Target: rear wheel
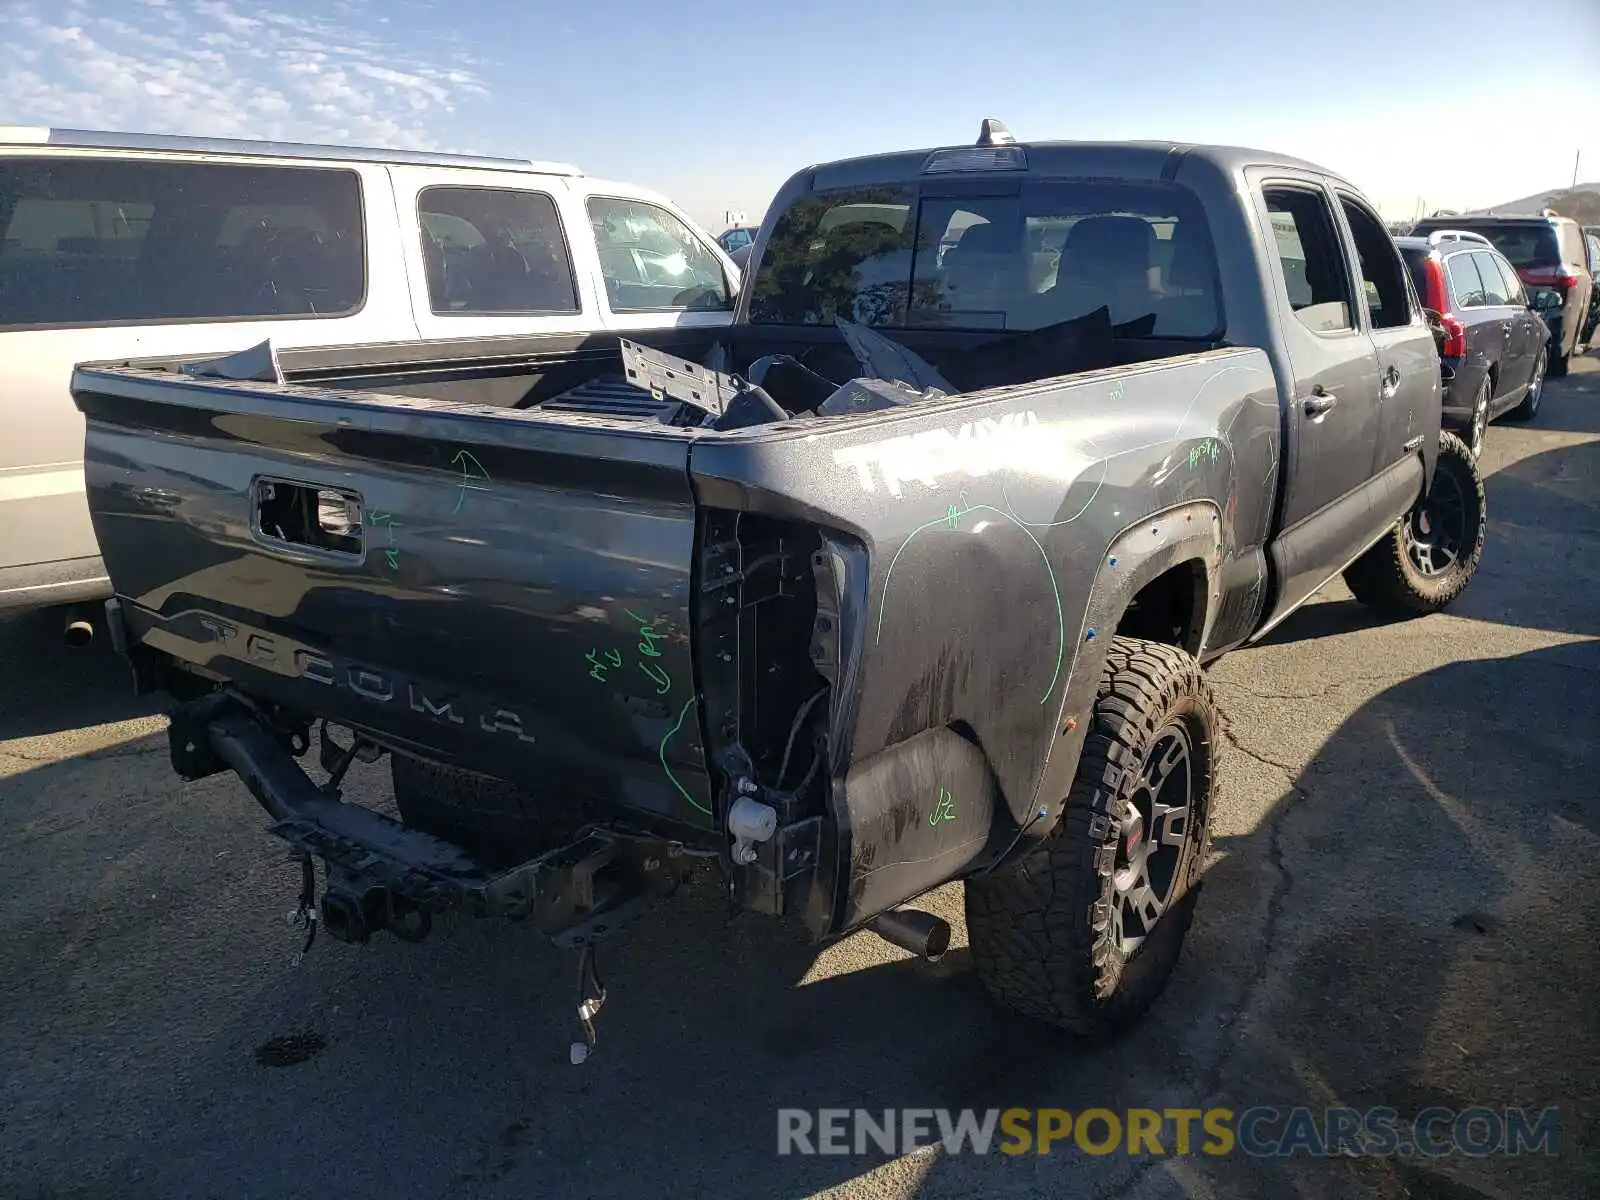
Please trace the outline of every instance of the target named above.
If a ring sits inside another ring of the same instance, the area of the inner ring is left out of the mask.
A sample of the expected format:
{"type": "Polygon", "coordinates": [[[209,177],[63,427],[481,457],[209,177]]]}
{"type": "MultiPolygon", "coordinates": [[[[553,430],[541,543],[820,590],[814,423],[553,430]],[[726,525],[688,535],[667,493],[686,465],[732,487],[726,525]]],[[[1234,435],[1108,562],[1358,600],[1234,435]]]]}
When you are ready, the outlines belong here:
{"type": "Polygon", "coordinates": [[[1041,844],[1000,873],[967,880],[965,896],[969,941],[979,976],[993,996],[1017,1011],[1081,1034],[1106,1033],[1135,1021],[1164,989],[1178,958],[1197,902],[1208,844],[1207,827],[1215,789],[1220,720],[1208,685],[1195,658],[1170,645],[1118,636],[1111,645],[1083,752],[1061,822],[1041,844]]]}
{"type": "Polygon", "coordinates": [[[1486,375],[1481,383],[1475,400],[1468,432],[1468,447],[1475,460],[1481,456],[1489,421],[1489,409],[1492,390],[1490,377],[1486,375]]]}
{"type": "Polygon", "coordinates": [[[1486,528],[1486,505],[1483,484],[1473,454],[1458,436],[1444,431],[1440,436],[1438,459],[1429,491],[1395,527],[1344,572],[1344,579],[1357,599],[1372,608],[1397,615],[1422,615],[1443,609],[1466,587],[1481,560],[1486,528]]]}
{"type": "Polygon", "coordinates": [[[1541,405],[1547,366],[1547,351],[1541,351],[1533,372],[1527,393],[1521,403],[1508,414],[1513,420],[1529,420],[1536,416],[1541,405]]]}

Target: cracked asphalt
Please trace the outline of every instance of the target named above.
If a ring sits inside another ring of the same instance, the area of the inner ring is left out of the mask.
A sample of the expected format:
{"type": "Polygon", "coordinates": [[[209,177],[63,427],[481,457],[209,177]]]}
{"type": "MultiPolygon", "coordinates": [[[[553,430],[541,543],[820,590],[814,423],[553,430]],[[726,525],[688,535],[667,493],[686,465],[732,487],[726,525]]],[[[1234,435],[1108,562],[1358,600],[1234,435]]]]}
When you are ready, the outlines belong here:
{"type": "MultiPolygon", "coordinates": [[[[70,654],[37,616],[0,625],[0,1197],[732,1197],[1283,1197],[1574,1198],[1600,1195],[1600,789],[1600,361],[1586,360],[1551,388],[1535,424],[1494,426],[1485,458],[1491,527],[1481,572],[1449,613],[1407,623],[1377,623],[1336,583],[1265,642],[1218,663],[1212,675],[1230,725],[1213,867],[1174,983],[1141,1026],[1114,1042],[1082,1043],[1010,1016],[987,1001],[971,974],[954,886],[927,901],[957,926],[955,950],[931,968],[864,934],[821,952],[753,917],[729,921],[708,887],[655,912],[603,951],[607,1001],[597,1056],[579,1069],[566,1063],[574,987],[567,962],[524,929],[457,921],[421,945],[320,943],[300,965],[288,925],[298,874],[231,776],[180,786],[166,764],[162,720],[137,704],[107,646],[70,654]],[[777,1157],[776,1108],[1266,1106],[1558,1108],[1556,1156],[1354,1159],[1091,1155],[1059,1146],[1048,1156],[777,1157]]],[[[384,773],[365,768],[355,794],[381,803],[384,773]]]]}

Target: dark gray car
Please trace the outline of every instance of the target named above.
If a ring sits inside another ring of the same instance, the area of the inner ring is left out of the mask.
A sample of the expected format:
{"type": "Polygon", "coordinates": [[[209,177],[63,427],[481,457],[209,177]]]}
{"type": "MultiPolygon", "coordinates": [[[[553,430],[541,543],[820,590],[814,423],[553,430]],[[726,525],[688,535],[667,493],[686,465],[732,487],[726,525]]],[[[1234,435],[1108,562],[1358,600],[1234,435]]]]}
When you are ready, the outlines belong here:
{"type": "Polygon", "coordinates": [[[1395,239],[1425,307],[1439,314],[1446,335],[1441,349],[1442,415],[1445,426],[1461,432],[1475,456],[1480,454],[1488,424],[1506,412],[1520,419],[1532,418],[1539,410],[1548,360],[1547,331],[1543,318],[1530,308],[1527,294],[1513,266],[1480,235],[1445,230],[1426,237],[1404,237],[1395,239]]]}
{"type": "Polygon", "coordinates": [[[1566,374],[1570,357],[1581,349],[1590,312],[1595,302],[1595,285],[1583,233],[1577,221],[1548,212],[1526,216],[1478,215],[1428,218],[1414,225],[1412,235],[1426,237],[1445,228],[1481,233],[1513,265],[1548,327],[1548,373],[1555,378],[1566,374]]]}

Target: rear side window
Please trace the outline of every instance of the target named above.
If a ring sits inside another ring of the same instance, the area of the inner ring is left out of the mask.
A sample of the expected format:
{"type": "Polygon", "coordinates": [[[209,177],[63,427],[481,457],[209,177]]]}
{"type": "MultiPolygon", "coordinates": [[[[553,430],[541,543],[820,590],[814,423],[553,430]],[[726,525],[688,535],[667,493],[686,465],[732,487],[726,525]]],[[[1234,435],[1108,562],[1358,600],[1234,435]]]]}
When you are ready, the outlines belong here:
{"type": "Polygon", "coordinates": [[[1581,231],[1575,223],[1561,222],[1558,226],[1563,258],[1567,263],[1578,266],[1586,266],[1586,255],[1581,231]]]}
{"type": "Polygon", "coordinates": [[[1469,253],[1459,253],[1446,258],[1446,267],[1457,309],[1463,309],[1486,306],[1489,302],[1486,290],[1476,262],[1476,255],[1469,253]]]}
{"type": "Polygon", "coordinates": [[[0,328],[342,316],[358,311],[364,302],[366,280],[360,180],[354,172],[334,169],[127,160],[46,158],[0,160],[0,328]]]}
{"type": "Polygon", "coordinates": [[[435,314],[481,315],[579,312],[580,308],[567,245],[556,206],[549,195],[535,191],[465,187],[425,188],[417,198],[420,234],[431,308],[435,314]]]}
{"type": "Polygon", "coordinates": [[[1407,326],[1411,321],[1410,300],[1403,267],[1391,237],[1381,222],[1363,206],[1346,197],[1341,197],[1341,204],[1356,247],[1372,328],[1393,328],[1407,326]]]}
{"type": "Polygon", "coordinates": [[[1490,306],[1504,306],[1509,304],[1510,300],[1505,284],[1493,255],[1482,251],[1471,254],[1483,284],[1485,303],[1490,306]]]}
{"type": "Polygon", "coordinates": [[[1269,187],[1263,192],[1271,223],[1271,231],[1291,308],[1302,325],[1317,333],[1330,333],[1354,329],[1351,312],[1352,297],[1345,259],[1327,199],[1320,191],[1307,188],[1269,187]]]}
{"type": "Polygon", "coordinates": [[[827,324],[840,318],[878,326],[1023,331],[1049,326],[1105,309],[1124,334],[1203,339],[1219,336],[1222,323],[1211,237],[1202,207],[1192,192],[1176,186],[1115,181],[1027,180],[1018,195],[919,195],[910,187],[872,187],[816,193],[792,205],[776,221],[751,292],[751,320],[756,323],[827,324]]]}
{"type": "Polygon", "coordinates": [[[618,312],[661,311],[725,311],[732,308],[732,296],[721,262],[685,223],[660,206],[643,201],[591,196],[586,205],[596,242],[610,308],[618,312]]]}
{"type": "Polygon", "coordinates": [[[1514,268],[1503,258],[1494,254],[1484,255],[1486,263],[1480,263],[1480,269],[1486,272],[1488,263],[1492,263],[1497,270],[1504,285],[1503,294],[1506,298],[1505,303],[1512,305],[1525,305],[1527,301],[1526,292],[1514,268]]]}

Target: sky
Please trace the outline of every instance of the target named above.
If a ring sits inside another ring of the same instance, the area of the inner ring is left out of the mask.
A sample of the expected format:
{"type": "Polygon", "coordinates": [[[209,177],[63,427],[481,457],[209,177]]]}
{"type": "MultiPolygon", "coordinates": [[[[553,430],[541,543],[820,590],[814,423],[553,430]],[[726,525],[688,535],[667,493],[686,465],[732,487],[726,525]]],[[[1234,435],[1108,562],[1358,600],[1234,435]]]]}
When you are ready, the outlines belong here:
{"type": "Polygon", "coordinates": [[[715,233],[729,209],[758,220],[783,179],[811,163],[872,152],[971,142],[984,116],[1002,119],[1019,139],[1157,139],[1249,145],[1310,159],[1350,177],[1392,219],[1431,209],[1480,207],[1569,184],[1581,151],[1580,181],[1600,181],[1600,0],[1452,0],[1344,0],[1326,5],[1277,0],[1155,0],[890,3],[886,0],[815,0],[772,7],[697,0],[596,0],[582,4],[511,0],[0,0],[0,123],[269,138],[485,153],[574,162],[594,176],[633,181],[669,194],[715,233]]]}

